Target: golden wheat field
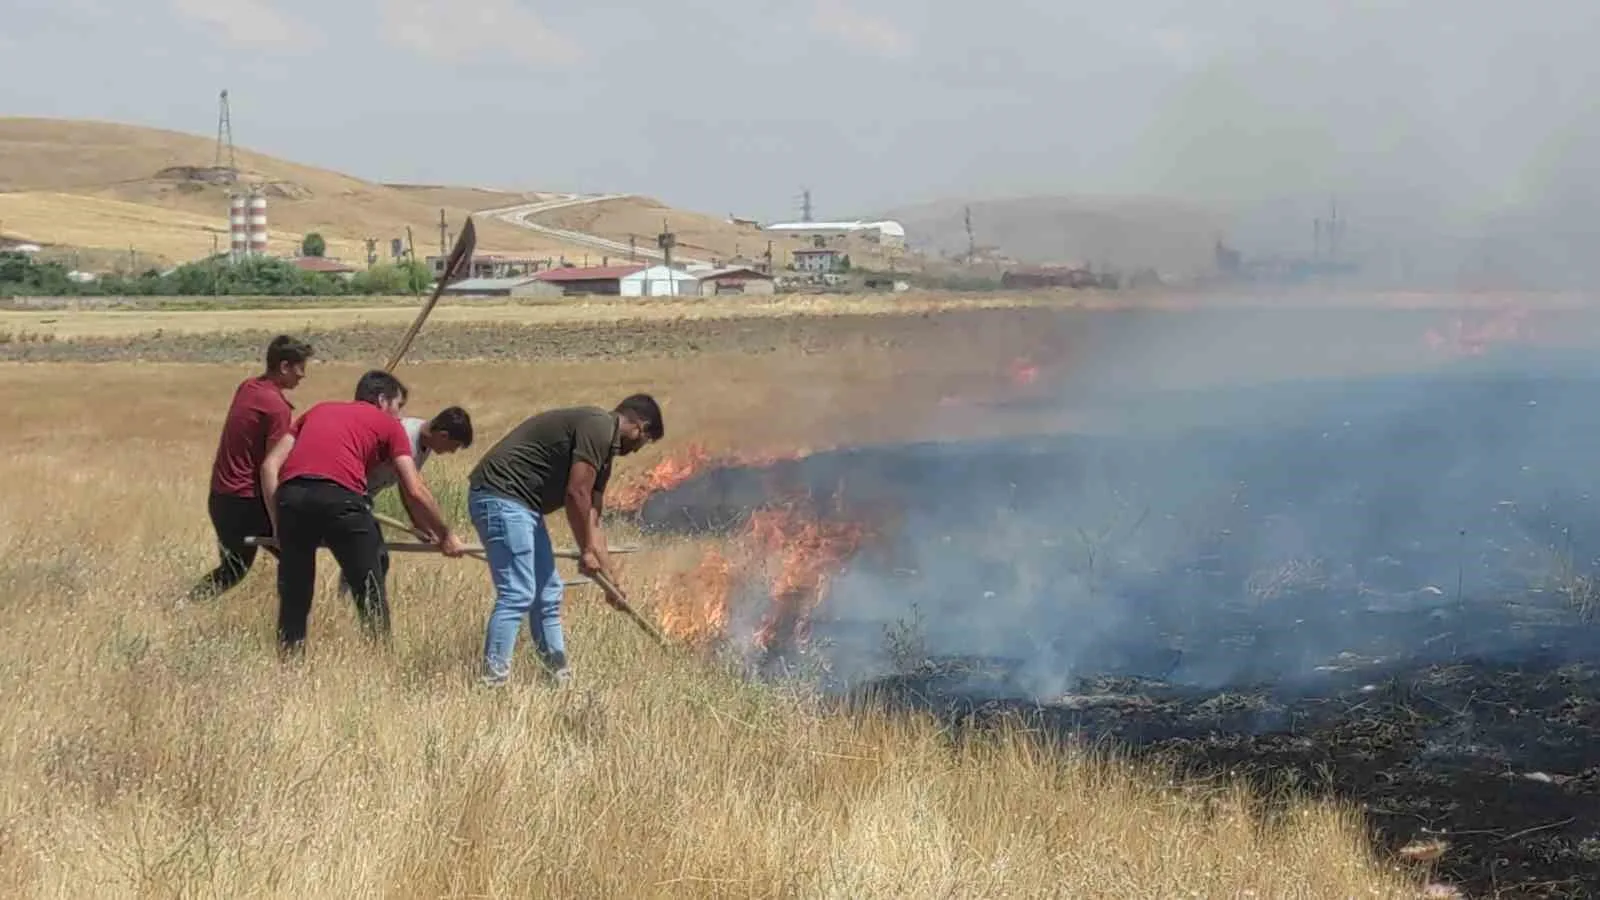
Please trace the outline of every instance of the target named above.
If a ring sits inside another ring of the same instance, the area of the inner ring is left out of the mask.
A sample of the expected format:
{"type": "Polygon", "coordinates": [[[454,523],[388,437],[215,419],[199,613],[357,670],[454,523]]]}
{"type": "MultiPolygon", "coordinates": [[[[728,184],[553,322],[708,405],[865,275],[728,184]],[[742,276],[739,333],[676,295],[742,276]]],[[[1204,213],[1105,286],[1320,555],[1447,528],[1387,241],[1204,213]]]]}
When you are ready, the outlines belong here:
{"type": "MultiPolygon", "coordinates": [[[[803,683],[757,686],[687,651],[661,652],[586,586],[569,589],[566,612],[576,683],[560,692],[539,681],[523,648],[510,690],[485,691],[474,680],[492,589],[480,562],[401,555],[390,576],[396,641],[386,653],[365,645],[324,553],[306,661],[285,668],[273,654],[274,562],[264,556],[239,588],[206,605],[181,604],[185,589],[216,562],[204,504],[210,456],[232,387],[259,364],[244,354],[225,364],[122,361],[0,363],[0,399],[8,414],[0,448],[0,660],[6,695],[0,706],[0,895],[8,897],[1191,897],[1418,897],[1425,875],[1373,857],[1354,811],[1306,803],[1264,825],[1248,792],[1222,784],[1191,784],[1112,756],[1043,749],[1018,732],[958,741],[930,720],[827,712],[803,683]]],[[[653,391],[666,409],[668,440],[618,465],[617,481],[629,484],[685,446],[756,453],[820,444],[932,434],[943,421],[933,412],[956,385],[984,389],[1012,342],[952,328],[914,342],[832,341],[606,359],[407,362],[397,371],[412,388],[411,415],[459,402],[473,412],[479,438],[471,450],[429,462],[423,475],[464,532],[464,475],[479,455],[524,415],[571,402],[609,404],[635,389],[653,391]]],[[[623,532],[613,538],[642,548],[619,559],[624,586],[646,615],[680,602],[703,546],[651,541],[623,532]]],[[[297,408],[347,394],[366,364],[346,358],[317,364],[293,398],[297,408]]],[[[425,330],[418,344],[450,340],[446,331],[425,330]]]]}

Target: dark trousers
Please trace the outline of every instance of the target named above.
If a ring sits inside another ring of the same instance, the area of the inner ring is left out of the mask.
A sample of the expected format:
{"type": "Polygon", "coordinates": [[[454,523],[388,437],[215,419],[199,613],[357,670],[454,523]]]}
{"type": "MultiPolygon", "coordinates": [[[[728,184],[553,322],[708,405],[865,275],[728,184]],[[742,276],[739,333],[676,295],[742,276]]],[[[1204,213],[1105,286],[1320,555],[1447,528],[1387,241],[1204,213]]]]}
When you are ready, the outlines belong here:
{"type": "Polygon", "coordinates": [[[388,637],[389,617],[382,560],[383,539],[365,497],[330,481],[298,477],[283,484],[277,493],[278,537],[281,554],[278,574],[279,608],[278,635],[284,650],[298,649],[305,640],[315,587],[317,548],[327,546],[340,566],[344,581],[357,588],[355,595],[356,612],[371,637],[388,637]]]}
{"type": "MultiPolygon", "coordinates": [[[[390,556],[386,544],[380,543],[379,573],[386,585],[387,574],[390,566],[390,556]]],[[[353,593],[350,583],[341,575],[339,586],[340,597],[348,596],[353,593]]]]}
{"type": "MultiPolygon", "coordinates": [[[[238,584],[252,566],[258,549],[245,543],[245,537],[271,535],[271,524],[264,504],[260,497],[245,497],[212,493],[208,498],[208,512],[216,534],[220,559],[220,565],[202,578],[190,591],[190,599],[197,600],[213,598],[238,584]]],[[[268,552],[276,555],[277,551],[267,547],[268,552]]]]}

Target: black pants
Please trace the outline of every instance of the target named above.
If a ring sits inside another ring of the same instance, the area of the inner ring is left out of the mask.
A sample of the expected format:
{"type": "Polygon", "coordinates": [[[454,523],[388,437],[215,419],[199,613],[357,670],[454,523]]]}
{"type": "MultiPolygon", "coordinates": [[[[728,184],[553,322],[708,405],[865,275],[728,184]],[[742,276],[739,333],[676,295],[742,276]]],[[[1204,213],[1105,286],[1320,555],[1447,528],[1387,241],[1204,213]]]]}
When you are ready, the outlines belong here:
{"type": "MultiPolygon", "coordinates": [[[[386,544],[380,543],[379,570],[381,579],[386,583],[387,575],[390,565],[390,556],[386,544]]],[[[347,596],[353,593],[350,583],[341,575],[339,586],[339,592],[341,597],[347,596]]]]}
{"type": "Polygon", "coordinates": [[[354,597],[358,615],[372,637],[388,637],[389,617],[382,560],[383,538],[365,497],[330,481],[298,477],[281,485],[276,496],[281,558],[277,577],[280,602],[278,629],[280,645],[287,650],[297,649],[305,640],[315,586],[317,548],[327,545],[340,567],[345,582],[357,588],[354,597]]]}
{"type": "MultiPolygon", "coordinates": [[[[264,503],[259,497],[243,497],[212,493],[208,499],[208,512],[217,537],[220,565],[202,578],[190,591],[190,599],[197,600],[213,598],[238,584],[252,566],[258,549],[245,543],[245,537],[271,535],[271,525],[264,503]]],[[[277,551],[267,547],[268,552],[276,555],[277,551]]]]}

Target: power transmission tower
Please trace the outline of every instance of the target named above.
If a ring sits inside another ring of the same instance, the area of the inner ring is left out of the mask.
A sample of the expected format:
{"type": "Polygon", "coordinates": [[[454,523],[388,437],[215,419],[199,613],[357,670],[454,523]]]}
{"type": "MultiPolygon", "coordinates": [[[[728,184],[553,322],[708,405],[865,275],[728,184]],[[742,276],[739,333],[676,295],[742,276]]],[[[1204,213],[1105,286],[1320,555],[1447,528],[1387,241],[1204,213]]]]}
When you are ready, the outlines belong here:
{"type": "Polygon", "coordinates": [[[803,188],[801,196],[801,222],[809,222],[813,221],[813,210],[811,192],[808,188],[803,188]]]}
{"type": "Polygon", "coordinates": [[[216,151],[214,166],[219,169],[224,167],[224,150],[226,150],[228,183],[233,184],[237,179],[237,167],[231,125],[231,118],[228,89],[224,89],[220,92],[219,103],[219,112],[216,151]]]}
{"type": "Polygon", "coordinates": [[[967,259],[967,263],[970,267],[976,255],[976,246],[970,206],[964,207],[964,224],[968,242],[967,259]]]}

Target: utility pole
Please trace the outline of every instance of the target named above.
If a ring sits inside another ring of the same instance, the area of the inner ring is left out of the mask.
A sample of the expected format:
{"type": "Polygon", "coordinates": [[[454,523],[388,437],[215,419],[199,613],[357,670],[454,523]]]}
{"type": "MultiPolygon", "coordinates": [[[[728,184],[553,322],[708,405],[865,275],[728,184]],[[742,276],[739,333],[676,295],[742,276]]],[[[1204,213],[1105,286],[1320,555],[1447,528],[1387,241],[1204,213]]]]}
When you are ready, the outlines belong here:
{"type": "Polygon", "coordinates": [[[447,222],[444,208],[440,208],[439,214],[440,256],[447,256],[449,252],[450,246],[448,243],[447,222]]]}
{"type": "Polygon", "coordinates": [[[766,250],[764,254],[765,266],[765,272],[770,275],[773,271],[773,241],[768,240],[766,250]]]}
{"type": "Polygon", "coordinates": [[[967,263],[970,267],[975,257],[975,240],[970,205],[964,208],[964,224],[968,242],[967,263]]]}
{"type": "Polygon", "coordinates": [[[1339,254],[1338,213],[1336,200],[1330,197],[1329,238],[1328,255],[1330,263],[1335,263],[1339,254]]]}
{"type": "Polygon", "coordinates": [[[630,233],[629,238],[629,258],[630,262],[637,262],[636,241],[636,236],[630,233]]]}
{"type": "MultiPolygon", "coordinates": [[[[416,258],[412,232],[412,228],[408,225],[406,229],[406,254],[409,258],[411,265],[415,265],[416,258]]],[[[420,298],[420,289],[416,279],[407,277],[412,283],[414,296],[420,298]]]]}
{"type": "MultiPolygon", "coordinates": [[[[676,244],[676,236],[670,229],[669,223],[664,218],[662,231],[657,237],[657,243],[663,254],[663,264],[667,272],[669,288],[669,294],[676,294],[675,276],[672,271],[673,249],[676,244]]],[[[644,281],[645,295],[650,293],[650,280],[647,276],[644,281]]]]}

